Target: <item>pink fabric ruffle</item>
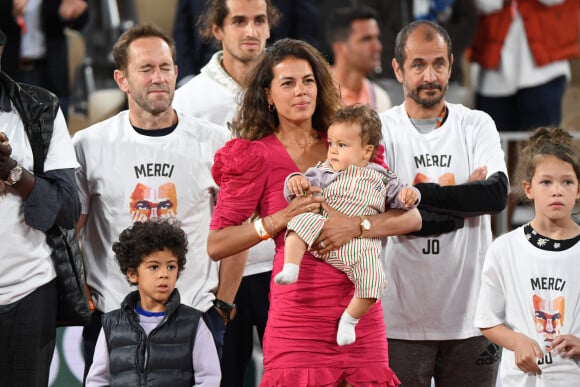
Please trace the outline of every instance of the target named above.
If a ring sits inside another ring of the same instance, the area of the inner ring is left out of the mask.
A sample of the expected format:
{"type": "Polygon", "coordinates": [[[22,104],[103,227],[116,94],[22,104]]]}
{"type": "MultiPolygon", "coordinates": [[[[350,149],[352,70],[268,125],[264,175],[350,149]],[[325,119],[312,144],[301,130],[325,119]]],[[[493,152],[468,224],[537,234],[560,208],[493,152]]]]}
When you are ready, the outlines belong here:
{"type": "Polygon", "coordinates": [[[259,387],[293,387],[297,386],[304,387],[335,387],[345,380],[352,386],[361,387],[397,387],[401,383],[392,370],[387,367],[370,368],[348,368],[344,369],[336,368],[290,368],[269,370],[264,374],[259,387]]]}
{"type": "Polygon", "coordinates": [[[267,176],[267,165],[264,161],[264,145],[260,142],[241,139],[234,139],[229,141],[215,154],[212,172],[214,179],[220,188],[218,196],[218,200],[210,226],[211,229],[217,229],[231,225],[238,225],[248,219],[257,208],[260,195],[255,192],[262,192],[267,176]]]}
{"type": "Polygon", "coordinates": [[[216,153],[214,157],[214,164],[211,171],[215,181],[220,186],[234,178],[238,179],[250,180],[259,172],[263,169],[263,146],[261,142],[238,139],[234,139],[229,141],[220,149],[216,153]]]}

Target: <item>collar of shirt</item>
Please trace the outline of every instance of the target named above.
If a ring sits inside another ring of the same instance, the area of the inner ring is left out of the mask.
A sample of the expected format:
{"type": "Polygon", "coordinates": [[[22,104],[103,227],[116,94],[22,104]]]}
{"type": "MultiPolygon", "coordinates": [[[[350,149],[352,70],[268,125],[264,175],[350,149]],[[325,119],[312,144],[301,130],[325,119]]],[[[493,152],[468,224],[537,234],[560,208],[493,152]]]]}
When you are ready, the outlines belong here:
{"type": "Polygon", "coordinates": [[[367,104],[372,105],[371,102],[369,87],[369,83],[367,79],[363,79],[363,85],[359,92],[357,93],[341,85],[340,88],[341,98],[344,104],[346,105],[363,104],[367,104]]]}
{"type": "Polygon", "coordinates": [[[224,69],[222,65],[223,55],[223,51],[219,51],[214,54],[210,60],[200,71],[205,74],[210,78],[214,80],[228,89],[237,93],[238,93],[243,89],[224,69]]]}

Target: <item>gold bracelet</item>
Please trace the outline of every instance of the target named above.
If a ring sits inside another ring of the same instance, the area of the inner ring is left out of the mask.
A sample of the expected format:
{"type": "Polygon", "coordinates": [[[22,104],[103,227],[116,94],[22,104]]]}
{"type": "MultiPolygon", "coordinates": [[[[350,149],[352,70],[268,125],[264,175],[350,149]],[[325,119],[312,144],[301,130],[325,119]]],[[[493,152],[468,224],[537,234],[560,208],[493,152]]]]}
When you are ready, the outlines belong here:
{"type": "Polygon", "coordinates": [[[254,231],[255,230],[258,236],[261,240],[266,240],[271,238],[270,234],[265,229],[263,224],[262,219],[258,219],[253,222],[254,231]]]}

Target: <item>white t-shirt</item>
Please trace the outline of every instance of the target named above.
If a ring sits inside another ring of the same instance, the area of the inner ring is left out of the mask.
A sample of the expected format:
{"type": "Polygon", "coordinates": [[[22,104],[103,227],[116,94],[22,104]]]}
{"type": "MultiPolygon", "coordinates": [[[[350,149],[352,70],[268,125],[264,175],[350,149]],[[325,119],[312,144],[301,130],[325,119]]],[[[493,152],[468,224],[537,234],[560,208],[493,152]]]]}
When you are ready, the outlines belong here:
{"type": "Polygon", "coordinates": [[[206,65],[202,68],[200,73],[176,90],[173,102],[173,106],[176,110],[184,112],[228,128],[237,113],[241,97],[242,88],[223,68],[221,64],[223,53],[222,51],[217,51],[206,65]]]}
{"type": "MultiPolygon", "coordinates": [[[[46,242],[46,236],[44,232],[32,228],[25,223],[22,198],[10,188],[6,188],[4,192],[0,192],[0,234],[3,242],[0,251],[0,261],[2,265],[0,272],[0,305],[5,305],[13,303],[25,297],[41,286],[46,284],[57,276],[50,256],[52,251],[46,242]]],[[[68,130],[63,115],[59,110],[54,122],[53,133],[44,167],[45,171],[74,168],[78,167],[68,130]]],[[[12,110],[8,112],[0,111],[1,131],[5,132],[12,149],[12,157],[28,171],[33,171],[33,156],[29,141],[20,117],[13,104],[12,110]]]]}
{"type": "MultiPolygon", "coordinates": [[[[220,363],[212,334],[202,318],[200,317],[192,354],[192,359],[195,381],[194,387],[216,387],[220,384],[221,376],[220,363]]],[[[108,347],[106,337],[102,328],[97,339],[94,355],[94,358],[86,382],[86,387],[95,387],[108,386],[110,382],[110,360],[108,347]]],[[[141,325],[147,335],[163,321],[164,316],[148,316],[138,313],[140,326],[141,325]]]]}
{"type": "Polygon", "coordinates": [[[73,141],[81,167],[77,174],[83,214],[88,214],[87,222],[80,236],[86,266],[87,282],[97,309],[105,313],[118,308],[131,289],[125,275],[121,272],[111,247],[121,232],[135,221],[146,220],[147,216],[176,217],[188,237],[188,249],[186,267],[180,274],[177,284],[183,303],[205,312],[211,307],[218,284],[218,263],[211,261],[207,254],[206,245],[214,202],[214,197],[217,187],[210,173],[214,153],[228,140],[228,133],[226,129],[188,115],[178,114],[179,122],[174,131],[167,135],[159,137],[141,135],[134,130],[129,121],[128,112],[124,111],[109,119],[76,133],[73,141]]]}
{"type": "MultiPolygon", "coordinates": [[[[201,73],[176,90],[173,105],[176,110],[184,112],[228,128],[236,115],[241,102],[242,88],[223,68],[221,64],[224,52],[218,51],[212,57],[208,64],[201,69],[201,73]]],[[[274,241],[270,239],[262,242],[250,249],[244,273],[245,276],[266,272],[272,270],[275,247],[274,241]]]]}
{"type": "MultiPolygon", "coordinates": [[[[445,340],[462,339],[482,335],[473,325],[474,310],[480,285],[481,269],[486,251],[492,241],[490,215],[465,218],[465,226],[453,232],[429,237],[402,236],[389,238],[383,253],[384,265],[389,285],[381,297],[388,338],[412,340],[445,340]]],[[[507,173],[498,132],[491,118],[485,113],[469,109],[461,105],[447,103],[448,117],[441,127],[423,135],[411,123],[403,104],[395,107],[381,114],[386,163],[404,181],[414,184],[421,182],[431,182],[447,185],[463,184],[477,167],[487,166],[489,176],[497,172],[507,173]]]]}
{"type": "Polygon", "coordinates": [[[516,366],[514,352],[504,348],[502,356],[500,373],[503,387],[529,387],[580,386],[580,359],[577,355],[575,360],[567,359],[553,351],[548,355],[545,349],[542,325],[535,320],[536,315],[547,316],[546,320],[553,328],[559,327],[559,334],[571,334],[580,338],[580,242],[563,251],[545,251],[531,244],[524,232],[525,228],[521,227],[497,238],[488,251],[485,260],[481,287],[475,317],[475,327],[488,328],[502,324],[537,341],[546,355],[539,364],[542,374],[538,376],[524,373],[516,366]],[[560,318],[549,318],[558,314],[560,318]]]}

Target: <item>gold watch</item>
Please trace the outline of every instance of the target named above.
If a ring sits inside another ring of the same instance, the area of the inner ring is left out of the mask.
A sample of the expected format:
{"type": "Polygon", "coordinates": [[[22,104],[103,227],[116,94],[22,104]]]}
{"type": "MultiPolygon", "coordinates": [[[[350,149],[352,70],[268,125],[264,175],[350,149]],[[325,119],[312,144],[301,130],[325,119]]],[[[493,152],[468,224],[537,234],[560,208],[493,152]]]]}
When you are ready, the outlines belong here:
{"type": "Polygon", "coordinates": [[[369,232],[371,228],[371,224],[370,220],[366,217],[364,216],[360,216],[361,221],[360,224],[361,232],[359,236],[359,237],[363,237],[369,232]]]}

